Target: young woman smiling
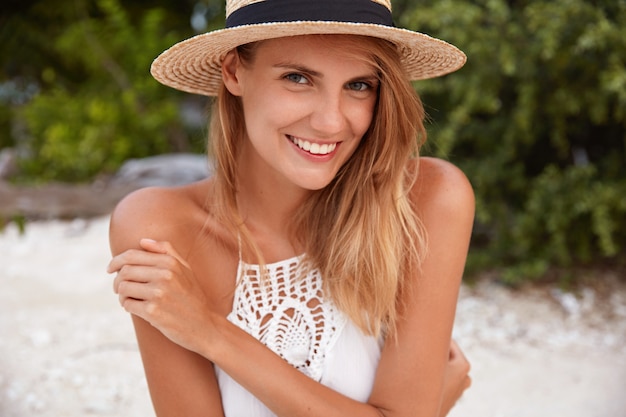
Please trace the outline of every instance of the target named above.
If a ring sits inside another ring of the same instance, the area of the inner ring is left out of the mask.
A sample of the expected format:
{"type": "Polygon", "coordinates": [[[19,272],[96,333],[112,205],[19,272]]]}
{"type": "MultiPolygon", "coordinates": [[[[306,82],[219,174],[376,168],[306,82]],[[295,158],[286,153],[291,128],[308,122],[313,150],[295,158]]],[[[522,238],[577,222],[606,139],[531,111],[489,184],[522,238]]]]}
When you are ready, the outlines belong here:
{"type": "Polygon", "coordinates": [[[473,193],[465,176],[455,166],[437,159],[419,158],[418,150],[425,137],[423,108],[409,81],[443,75],[462,67],[466,57],[455,47],[425,35],[392,27],[388,1],[354,0],[313,1],[309,0],[227,1],[227,28],[183,41],[159,56],[151,69],[157,80],[184,91],[217,97],[212,114],[210,144],[216,173],[207,180],[177,188],[148,188],[133,193],[120,203],[111,218],[111,248],[114,256],[107,270],[116,275],[113,285],[123,307],[132,315],[154,406],[158,416],[444,416],[469,385],[469,364],[451,338],[457,297],[472,228],[474,209],[473,193]]]}

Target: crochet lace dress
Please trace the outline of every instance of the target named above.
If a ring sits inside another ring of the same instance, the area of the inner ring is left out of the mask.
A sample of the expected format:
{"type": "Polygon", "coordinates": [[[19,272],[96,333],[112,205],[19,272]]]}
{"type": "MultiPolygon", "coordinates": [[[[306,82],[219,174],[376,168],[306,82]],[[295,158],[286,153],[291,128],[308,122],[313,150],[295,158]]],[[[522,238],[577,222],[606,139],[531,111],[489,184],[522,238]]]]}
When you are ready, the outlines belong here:
{"type": "MultiPolygon", "coordinates": [[[[266,265],[269,276],[262,282],[259,266],[239,262],[238,273],[239,280],[235,292],[232,311],[227,317],[230,321],[260,341],[305,375],[347,396],[359,401],[366,401],[370,395],[381,351],[382,341],[364,333],[328,300],[323,298],[322,279],[317,270],[308,270],[302,277],[301,256],[266,265]]],[[[270,417],[274,415],[269,409],[216,365],[216,373],[226,417],[270,417]]]]}

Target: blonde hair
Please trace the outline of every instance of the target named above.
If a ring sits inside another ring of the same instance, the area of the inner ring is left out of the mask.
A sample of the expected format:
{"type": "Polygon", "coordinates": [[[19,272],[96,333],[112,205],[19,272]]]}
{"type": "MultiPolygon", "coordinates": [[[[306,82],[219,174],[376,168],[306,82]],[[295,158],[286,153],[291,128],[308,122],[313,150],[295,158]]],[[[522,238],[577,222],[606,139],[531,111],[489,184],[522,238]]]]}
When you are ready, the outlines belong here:
{"type": "MultiPolygon", "coordinates": [[[[410,170],[408,162],[411,157],[418,158],[418,149],[427,136],[423,125],[424,113],[422,104],[403,71],[395,46],[384,40],[359,36],[350,36],[353,41],[347,51],[360,59],[364,59],[375,68],[380,77],[379,94],[372,123],[355,152],[328,186],[312,193],[291,223],[295,239],[305,248],[306,258],[311,266],[319,269],[323,277],[326,295],[364,331],[369,334],[392,333],[397,319],[399,294],[405,289],[410,273],[416,273],[425,247],[425,236],[408,196],[418,170],[410,170]]],[[[236,198],[237,188],[236,167],[237,151],[245,137],[245,127],[241,103],[223,85],[214,107],[211,125],[211,147],[215,165],[215,198],[223,204],[213,207],[214,214],[240,234],[245,248],[255,254],[262,264],[262,256],[238,214],[236,198]]],[[[252,59],[253,45],[238,48],[243,61],[252,59]]]]}

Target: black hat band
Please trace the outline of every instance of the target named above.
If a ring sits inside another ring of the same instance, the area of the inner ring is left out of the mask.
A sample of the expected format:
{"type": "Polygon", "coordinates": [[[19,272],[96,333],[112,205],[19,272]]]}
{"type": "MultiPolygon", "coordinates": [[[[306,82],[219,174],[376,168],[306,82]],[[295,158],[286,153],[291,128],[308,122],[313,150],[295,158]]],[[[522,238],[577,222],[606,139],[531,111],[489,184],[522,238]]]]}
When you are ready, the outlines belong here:
{"type": "Polygon", "coordinates": [[[226,28],[247,25],[269,23],[303,21],[322,21],[356,23],[376,24],[394,27],[391,11],[383,5],[371,0],[266,0],[247,5],[231,13],[226,20],[226,28]]]}

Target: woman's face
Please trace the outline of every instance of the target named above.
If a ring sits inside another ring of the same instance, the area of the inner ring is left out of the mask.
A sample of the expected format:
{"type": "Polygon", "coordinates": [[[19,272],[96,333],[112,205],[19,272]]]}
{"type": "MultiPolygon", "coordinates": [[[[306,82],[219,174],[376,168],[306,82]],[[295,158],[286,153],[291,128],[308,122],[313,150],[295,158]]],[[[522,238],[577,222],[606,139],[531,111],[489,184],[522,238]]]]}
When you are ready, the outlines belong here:
{"type": "Polygon", "coordinates": [[[255,46],[253,60],[244,64],[235,53],[229,54],[224,63],[224,80],[229,91],[242,99],[247,135],[240,165],[258,178],[276,180],[279,184],[285,181],[307,190],[321,189],[330,183],[341,167],[351,156],[371,124],[378,91],[378,77],[375,69],[357,56],[349,49],[355,42],[344,36],[300,36],[264,41],[255,46]]]}

